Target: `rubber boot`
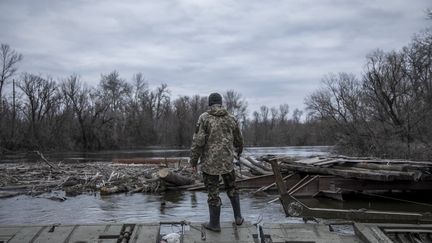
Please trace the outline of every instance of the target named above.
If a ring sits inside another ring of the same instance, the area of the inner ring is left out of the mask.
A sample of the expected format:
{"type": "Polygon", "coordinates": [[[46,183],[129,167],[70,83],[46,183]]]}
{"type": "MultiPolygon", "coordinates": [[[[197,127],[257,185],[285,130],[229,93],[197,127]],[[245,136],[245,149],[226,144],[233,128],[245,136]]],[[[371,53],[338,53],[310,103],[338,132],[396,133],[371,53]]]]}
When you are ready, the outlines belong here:
{"type": "Polygon", "coordinates": [[[240,203],[240,201],[239,194],[235,194],[233,197],[229,197],[231,202],[234,214],[235,222],[238,225],[242,225],[242,224],[244,221],[244,219],[241,214],[240,203]]]}
{"type": "Polygon", "coordinates": [[[209,203],[209,211],[210,219],[208,223],[203,224],[204,227],[209,230],[216,232],[221,232],[220,223],[220,218],[221,206],[219,205],[220,206],[210,205],[209,203]]]}

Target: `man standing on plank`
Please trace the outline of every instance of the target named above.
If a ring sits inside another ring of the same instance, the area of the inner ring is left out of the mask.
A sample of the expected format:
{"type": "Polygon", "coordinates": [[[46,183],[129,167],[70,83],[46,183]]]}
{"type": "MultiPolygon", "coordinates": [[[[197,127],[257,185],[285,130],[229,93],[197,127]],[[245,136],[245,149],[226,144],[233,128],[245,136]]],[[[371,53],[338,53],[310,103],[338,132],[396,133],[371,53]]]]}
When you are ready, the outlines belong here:
{"type": "Polygon", "coordinates": [[[210,218],[209,222],[202,225],[208,229],[217,232],[221,232],[220,223],[220,218],[221,200],[219,196],[219,178],[222,176],[227,194],[231,202],[233,209],[235,221],[236,225],[241,225],[244,220],[241,215],[239,194],[235,184],[236,173],[235,175],[233,162],[235,154],[240,157],[243,149],[243,140],[239,125],[235,118],[222,106],[222,96],[217,93],[211,93],[208,99],[210,109],[199,116],[192,142],[190,163],[195,173],[197,169],[198,160],[200,159],[201,169],[203,173],[203,178],[205,186],[208,192],[208,202],[210,218]]]}

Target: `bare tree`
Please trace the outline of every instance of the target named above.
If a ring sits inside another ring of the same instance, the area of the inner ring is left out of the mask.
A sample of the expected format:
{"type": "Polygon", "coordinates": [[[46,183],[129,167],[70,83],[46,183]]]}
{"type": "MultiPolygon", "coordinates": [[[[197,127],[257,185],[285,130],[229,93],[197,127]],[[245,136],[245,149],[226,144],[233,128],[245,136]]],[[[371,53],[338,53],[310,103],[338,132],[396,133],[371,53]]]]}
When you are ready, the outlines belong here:
{"type": "Polygon", "coordinates": [[[270,110],[271,116],[270,129],[273,129],[275,127],[279,113],[278,109],[274,107],[273,106],[270,110]]]}
{"type": "Polygon", "coordinates": [[[289,105],[287,104],[281,104],[279,107],[279,120],[281,124],[284,124],[286,121],[287,116],[289,112],[289,105]]]}
{"type": "Polygon", "coordinates": [[[247,107],[248,105],[246,101],[242,96],[241,94],[233,90],[227,90],[223,95],[223,99],[226,107],[229,112],[234,115],[234,116],[238,121],[242,123],[245,121],[247,114],[247,107]]]}
{"type": "Polygon", "coordinates": [[[0,113],[2,112],[2,108],[3,98],[2,94],[4,85],[5,85],[10,78],[14,75],[17,70],[17,65],[22,59],[22,55],[18,53],[14,50],[10,48],[11,47],[7,44],[1,44],[0,49],[0,104],[0,113]]]}
{"type": "Polygon", "coordinates": [[[22,91],[25,94],[26,100],[24,103],[24,109],[23,111],[27,118],[29,122],[30,130],[32,138],[36,140],[32,141],[38,143],[41,135],[49,131],[42,131],[40,128],[41,123],[50,116],[54,110],[60,98],[58,94],[57,86],[55,82],[50,78],[42,78],[41,76],[25,73],[24,73],[21,80],[18,85],[18,86],[22,91]]]}
{"type": "Polygon", "coordinates": [[[91,117],[89,114],[91,110],[90,95],[91,92],[89,88],[85,87],[81,81],[78,75],[71,75],[68,79],[61,84],[61,89],[63,94],[67,101],[71,103],[73,111],[76,116],[79,126],[80,130],[82,142],[82,148],[86,150],[90,149],[90,144],[89,140],[91,129],[89,126],[89,121],[91,117]]]}
{"type": "Polygon", "coordinates": [[[294,123],[298,123],[296,124],[300,123],[302,115],[303,115],[303,111],[300,110],[296,108],[293,112],[293,119],[294,123]]]}

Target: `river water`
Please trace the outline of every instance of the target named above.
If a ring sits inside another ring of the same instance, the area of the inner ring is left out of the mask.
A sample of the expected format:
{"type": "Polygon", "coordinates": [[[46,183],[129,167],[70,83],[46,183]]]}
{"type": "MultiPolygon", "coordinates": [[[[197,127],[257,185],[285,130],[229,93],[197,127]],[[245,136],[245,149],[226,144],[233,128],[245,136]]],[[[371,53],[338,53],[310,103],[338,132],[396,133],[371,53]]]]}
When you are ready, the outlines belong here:
{"type": "MultiPolygon", "coordinates": [[[[90,152],[58,152],[44,153],[44,155],[48,160],[53,161],[77,162],[98,161],[110,161],[114,159],[145,158],[162,158],[183,157],[185,158],[189,156],[189,149],[177,149],[155,148],[149,148],[145,149],[113,150],[90,152]]],[[[331,151],[332,147],[328,146],[289,146],[285,147],[248,147],[244,148],[244,155],[260,156],[268,154],[293,156],[300,157],[304,157],[318,155],[326,155],[331,151]]],[[[27,153],[11,153],[9,154],[0,155],[0,162],[16,162],[31,161],[38,157],[27,153]]]]}
{"type": "MultiPolygon", "coordinates": [[[[74,197],[69,197],[66,201],[60,202],[47,199],[42,195],[41,197],[19,196],[11,198],[0,199],[0,224],[37,224],[120,223],[136,223],[166,221],[204,221],[208,218],[207,196],[205,192],[176,191],[159,194],[121,194],[105,196],[95,195],[82,195],[74,197]]],[[[297,218],[286,218],[281,205],[279,201],[267,203],[278,196],[274,192],[266,195],[255,196],[252,190],[241,190],[241,197],[242,210],[246,220],[253,222],[262,219],[262,222],[303,222],[297,218]]],[[[303,202],[312,207],[347,208],[356,209],[363,208],[370,209],[425,212],[432,210],[432,206],[424,205],[409,205],[405,203],[383,199],[372,198],[355,199],[342,202],[325,199],[302,199],[303,202]]],[[[47,157],[67,160],[73,158],[78,161],[96,158],[106,161],[116,158],[151,157],[187,157],[187,150],[170,150],[154,149],[150,151],[107,151],[99,153],[85,154],[48,154],[47,157]]],[[[330,153],[331,147],[268,147],[266,148],[247,148],[244,153],[256,156],[268,154],[286,155],[304,157],[315,155],[324,155],[330,153]]],[[[221,217],[221,221],[232,221],[232,211],[229,200],[225,194],[221,192],[221,198],[223,203],[221,217]]],[[[64,196],[63,192],[53,192],[60,196],[64,196]]]]}
{"type": "MultiPolygon", "coordinates": [[[[207,196],[205,192],[178,191],[161,194],[121,194],[105,196],[95,195],[82,195],[70,198],[62,202],[45,199],[43,194],[40,198],[23,195],[11,198],[0,199],[0,224],[52,224],[56,223],[67,224],[115,222],[144,222],[188,220],[193,221],[203,221],[208,217],[207,196]]],[[[110,161],[115,158],[153,157],[157,158],[176,157],[187,157],[190,151],[186,149],[165,149],[153,148],[151,149],[92,152],[52,153],[46,153],[45,156],[51,161],[110,161]]],[[[276,194],[265,197],[255,197],[251,191],[241,191],[241,197],[242,209],[247,220],[256,222],[261,216],[265,222],[286,221],[280,202],[266,203],[272,199],[277,198],[276,194]]],[[[303,147],[253,147],[245,148],[244,155],[259,156],[269,154],[303,157],[318,155],[326,155],[331,151],[331,147],[321,146],[307,146],[303,147]]],[[[224,193],[220,193],[223,202],[222,219],[231,220],[232,214],[229,200],[224,193]]],[[[1,162],[14,162],[25,161],[29,158],[24,154],[5,155],[1,158],[1,162]]],[[[63,192],[53,192],[63,197],[63,192]]]]}

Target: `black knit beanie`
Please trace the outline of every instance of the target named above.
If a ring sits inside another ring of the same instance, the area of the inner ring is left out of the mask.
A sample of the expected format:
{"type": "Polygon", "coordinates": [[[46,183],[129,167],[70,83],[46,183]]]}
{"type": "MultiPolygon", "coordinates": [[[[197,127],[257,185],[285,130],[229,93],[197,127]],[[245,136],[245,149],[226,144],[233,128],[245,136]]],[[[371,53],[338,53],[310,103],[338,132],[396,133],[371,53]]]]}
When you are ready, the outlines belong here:
{"type": "Polygon", "coordinates": [[[222,105],[222,96],[218,93],[211,93],[208,98],[209,106],[211,106],[215,104],[219,104],[222,105]]]}

